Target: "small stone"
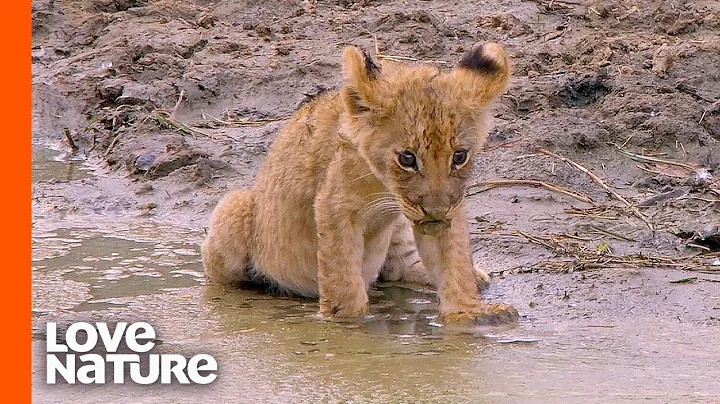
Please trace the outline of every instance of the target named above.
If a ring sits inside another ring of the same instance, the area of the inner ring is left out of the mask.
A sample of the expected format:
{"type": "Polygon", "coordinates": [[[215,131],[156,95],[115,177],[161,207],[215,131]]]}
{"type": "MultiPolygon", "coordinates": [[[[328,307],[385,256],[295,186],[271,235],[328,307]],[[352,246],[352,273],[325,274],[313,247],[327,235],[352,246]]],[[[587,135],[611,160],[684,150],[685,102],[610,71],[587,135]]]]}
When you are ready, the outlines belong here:
{"type": "Polygon", "coordinates": [[[137,171],[142,172],[147,172],[151,168],[157,157],[154,153],[145,153],[140,155],[135,159],[134,166],[137,171]]]}
{"type": "Polygon", "coordinates": [[[667,77],[667,73],[671,66],[674,60],[674,56],[671,48],[667,44],[663,44],[660,48],[657,49],[654,55],[652,62],[652,72],[656,74],[658,77],[665,78],[667,77]]]}
{"type": "Polygon", "coordinates": [[[198,18],[196,22],[197,25],[203,28],[210,28],[214,26],[217,21],[217,19],[214,15],[207,13],[202,13],[198,18]]]}
{"type": "Polygon", "coordinates": [[[258,37],[266,37],[271,35],[272,31],[270,27],[264,26],[259,26],[255,28],[255,32],[258,37]]]}
{"type": "Polygon", "coordinates": [[[153,184],[144,184],[135,192],[137,196],[138,195],[146,194],[152,192],[154,189],[155,188],[151,185],[153,184]]]}

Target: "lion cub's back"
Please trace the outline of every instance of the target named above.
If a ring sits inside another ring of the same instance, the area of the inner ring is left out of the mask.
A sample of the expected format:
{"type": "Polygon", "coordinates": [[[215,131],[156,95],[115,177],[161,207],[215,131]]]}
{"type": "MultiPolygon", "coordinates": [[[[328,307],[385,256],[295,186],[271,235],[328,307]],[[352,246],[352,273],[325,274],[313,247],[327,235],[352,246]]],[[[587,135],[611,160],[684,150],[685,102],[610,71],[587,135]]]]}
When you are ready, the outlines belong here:
{"type": "Polygon", "coordinates": [[[265,273],[295,292],[306,295],[317,295],[317,236],[314,215],[314,200],[319,186],[325,178],[327,168],[338,147],[339,141],[338,135],[340,110],[337,102],[337,94],[330,94],[321,96],[300,108],[288,122],[273,142],[257,177],[253,190],[255,195],[253,262],[265,273]]]}
{"type": "Polygon", "coordinates": [[[261,193],[272,192],[278,188],[285,192],[298,193],[302,194],[312,191],[313,198],[318,184],[324,177],[326,169],[336,150],[339,142],[338,134],[339,126],[340,107],[337,102],[337,93],[324,94],[300,107],[281,130],[271,145],[267,155],[260,169],[255,185],[255,190],[261,193]]]}

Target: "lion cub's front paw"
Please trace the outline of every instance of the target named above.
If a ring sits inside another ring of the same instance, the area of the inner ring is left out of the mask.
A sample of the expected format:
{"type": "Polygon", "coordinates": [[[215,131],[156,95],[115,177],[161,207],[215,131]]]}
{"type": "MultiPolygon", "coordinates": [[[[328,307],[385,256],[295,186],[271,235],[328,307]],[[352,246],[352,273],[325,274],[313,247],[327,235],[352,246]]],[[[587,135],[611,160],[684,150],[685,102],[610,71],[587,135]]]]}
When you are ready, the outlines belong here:
{"type": "Polygon", "coordinates": [[[517,323],[519,315],[516,309],[508,304],[501,303],[490,305],[483,305],[477,310],[470,312],[454,312],[443,315],[444,321],[449,324],[467,323],[471,323],[478,326],[490,326],[509,325],[517,323]]]}
{"type": "Polygon", "coordinates": [[[363,316],[369,314],[369,306],[367,301],[349,301],[337,302],[321,301],[320,308],[320,313],[324,316],[330,318],[330,317],[339,318],[350,318],[363,316]]]}

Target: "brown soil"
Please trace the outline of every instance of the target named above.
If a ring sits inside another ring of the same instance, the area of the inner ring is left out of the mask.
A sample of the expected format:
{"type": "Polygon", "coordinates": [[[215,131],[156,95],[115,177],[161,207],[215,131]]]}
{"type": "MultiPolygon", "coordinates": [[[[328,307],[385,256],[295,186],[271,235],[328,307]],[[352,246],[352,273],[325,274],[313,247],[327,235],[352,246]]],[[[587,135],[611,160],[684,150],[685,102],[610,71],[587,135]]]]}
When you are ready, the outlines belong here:
{"type": "Polygon", "coordinates": [[[352,44],[387,55],[417,58],[422,62],[452,64],[475,43],[492,40],[504,44],[514,64],[514,79],[496,110],[496,125],[476,168],[476,182],[504,179],[538,180],[577,191],[595,201],[589,204],[544,188],[500,187],[468,197],[475,257],[499,277],[508,298],[528,313],[573,299],[599,302],[569,309],[581,314],[606,309],[621,313],[641,305],[645,311],[663,316],[682,314],[694,321],[718,324],[718,264],[720,207],[720,106],[720,3],[712,0],[678,1],[513,0],[489,2],[339,0],[323,1],[38,0],[33,2],[33,143],[70,151],[62,128],[67,127],[81,150],[73,156],[97,166],[98,176],[70,181],[47,181],[34,183],[34,216],[51,218],[94,215],[143,216],[202,227],[220,196],[229,189],[250,184],[268,146],[285,119],[304,100],[341,83],[339,57],[344,46],[352,44]],[[622,298],[605,307],[591,292],[597,283],[633,284],[648,279],[657,295],[622,298]],[[595,180],[556,158],[537,152],[538,147],[560,154],[589,169],[633,207],[610,196],[595,180]],[[528,301],[543,283],[555,285],[544,301],[528,301]],[[635,160],[617,147],[632,153],[687,165],[635,160]],[[682,277],[699,277],[693,284],[668,284],[682,277]],[[671,306],[661,303],[671,291],[680,289],[671,306]]]}

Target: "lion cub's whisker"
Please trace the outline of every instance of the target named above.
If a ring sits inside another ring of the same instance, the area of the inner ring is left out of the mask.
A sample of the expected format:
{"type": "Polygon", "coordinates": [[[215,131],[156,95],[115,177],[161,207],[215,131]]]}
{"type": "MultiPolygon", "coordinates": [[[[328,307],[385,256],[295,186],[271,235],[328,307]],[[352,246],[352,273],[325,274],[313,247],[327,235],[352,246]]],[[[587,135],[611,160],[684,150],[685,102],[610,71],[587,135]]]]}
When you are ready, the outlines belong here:
{"type": "Polygon", "coordinates": [[[349,181],[349,182],[353,182],[367,177],[375,175],[371,172],[366,174],[365,174],[355,178],[349,181]]]}
{"type": "Polygon", "coordinates": [[[398,206],[396,198],[384,197],[385,198],[380,198],[370,202],[364,205],[358,212],[358,214],[367,214],[377,207],[386,206],[394,206],[392,207],[398,206]]]}

